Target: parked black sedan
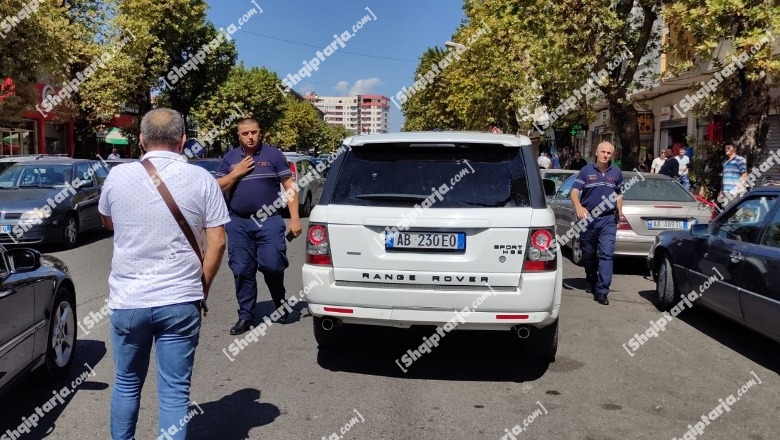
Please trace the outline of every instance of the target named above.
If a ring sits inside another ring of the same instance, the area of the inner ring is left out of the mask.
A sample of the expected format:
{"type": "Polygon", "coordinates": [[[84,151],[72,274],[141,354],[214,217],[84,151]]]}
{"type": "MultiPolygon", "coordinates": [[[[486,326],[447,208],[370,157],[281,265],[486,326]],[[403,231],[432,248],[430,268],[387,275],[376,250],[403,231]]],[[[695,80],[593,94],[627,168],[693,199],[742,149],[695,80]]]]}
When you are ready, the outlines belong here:
{"type": "Polygon", "coordinates": [[[76,299],[74,285],[63,262],[55,257],[43,255],[32,249],[19,248],[7,250],[0,245],[0,393],[32,371],[39,370],[55,381],[65,375],[73,363],[77,341],[76,320],[76,299]]]}
{"type": "Polygon", "coordinates": [[[56,243],[68,248],[77,245],[79,234],[83,231],[102,227],[101,217],[98,211],[99,194],[109,170],[99,161],[67,158],[44,158],[38,160],[15,164],[0,174],[0,243],[11,244],[56,243]]]}
{"type": "Polygon", "coordinates": [[[780,201],[780,186],[764,186],[752,190],[727,208],[709,224],[695,224],[690,231],[664,231],[657,235],[655,243],[648,257],[648,265],[657,284],[657,305],[663,310],[669,310],[682,299],[682,295],[694,291],[695,305],[702,305],[780,342],[780,201]]]}

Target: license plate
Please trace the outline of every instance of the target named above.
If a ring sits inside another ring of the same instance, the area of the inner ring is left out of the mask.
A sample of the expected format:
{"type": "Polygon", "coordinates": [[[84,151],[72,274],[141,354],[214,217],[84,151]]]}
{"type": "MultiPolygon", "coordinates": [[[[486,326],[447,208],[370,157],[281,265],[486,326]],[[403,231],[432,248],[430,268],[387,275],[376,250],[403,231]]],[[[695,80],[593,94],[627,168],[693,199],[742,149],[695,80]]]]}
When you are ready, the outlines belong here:
{"type": "Polygon", "coordinates": [[[9,234],[12,232],[12,226],[10,225],[6,225],[4,226],[0,226],[0,233],[9,234]]]}
{"type": "Polygon", "coordinates": [[[386,249],[428,249],[451,250],[464,250],[466,238],[464,233],[440,233],[418,232],[395,232],[385,231],[386,236],[385,239],[386,249]]]}
{"type": "Polygon", "coordinates": [[[649,230],[656,229],[688,229],[688,220],[651,220],[647,222],[647,227],[649,230]]]}

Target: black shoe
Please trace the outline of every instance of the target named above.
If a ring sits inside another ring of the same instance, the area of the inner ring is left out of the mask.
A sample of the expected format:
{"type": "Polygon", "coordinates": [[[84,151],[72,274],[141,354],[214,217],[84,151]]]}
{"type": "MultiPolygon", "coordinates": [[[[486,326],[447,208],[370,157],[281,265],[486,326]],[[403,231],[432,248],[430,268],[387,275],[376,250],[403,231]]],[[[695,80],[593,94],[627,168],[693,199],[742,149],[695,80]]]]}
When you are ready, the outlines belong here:
{"type": "Polygon", "coordinates": [[[230,335],[239,335],[244,333],[250,330],[252,325],[252,321],[248,320],[239,319],[236,323],[230,330],[230,335]]]}
{"type": "Polygon", "coordinates": [[[290,316],[289,312],[286,309],[283,305],[284,304],[280,304],[276,306],[276,310],[275,311],[279,313],[280,317],[276,320],[273,322],[277,322],[283,324],[284,324],[288,323],[290,316]]]}
{"type": "Polygon", "coordinates": [[[590,293],[595,295],[596,290],[596,286],[595,283],[588,283],[585,290],[586,293],[590,293]]]}
{"type": "Polygon", "coordinates": [[[596,300],[599,304],[604,305],[609,305],[609,302],[606,294],[600,294],[602,295],[597,295],[596,300]]]}

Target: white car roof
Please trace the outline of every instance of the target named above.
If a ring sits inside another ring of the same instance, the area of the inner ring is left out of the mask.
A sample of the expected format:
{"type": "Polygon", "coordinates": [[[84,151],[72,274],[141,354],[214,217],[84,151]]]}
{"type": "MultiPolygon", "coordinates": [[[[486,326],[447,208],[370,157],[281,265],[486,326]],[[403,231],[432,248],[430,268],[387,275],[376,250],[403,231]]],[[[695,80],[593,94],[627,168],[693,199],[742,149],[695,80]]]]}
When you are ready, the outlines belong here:
{"type": "Polygon", "coordinates": [[[530,146],[532,141],[526,136],[502,134],[496,134],[485,132],[445,131],[447,132],[407,132],[353,136],[345,139],[344,144],[350,146],[356,146],[375,143],[408,143],[412,142],[433,143],[471,143],[502,144],[509,147],[530,146]]]}

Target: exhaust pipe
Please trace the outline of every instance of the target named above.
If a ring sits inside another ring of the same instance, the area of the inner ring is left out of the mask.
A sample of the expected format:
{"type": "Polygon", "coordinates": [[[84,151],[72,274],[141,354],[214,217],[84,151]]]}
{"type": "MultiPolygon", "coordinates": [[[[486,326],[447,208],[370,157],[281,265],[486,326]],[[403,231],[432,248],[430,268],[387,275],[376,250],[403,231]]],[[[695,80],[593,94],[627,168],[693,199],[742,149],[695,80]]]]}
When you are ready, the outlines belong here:
{"type": "Polygon", "coordinates": [[[516,329],[516,333],[519,339],[525,339],[529,337],[531,332],[528,326],[518,326],[514,329],[516,329]]]}
{"type": "Polygon", "coordinates": [[[321,326],[323,330],[328,331],[332,330],[335,326],[339,326],[343,324],[341,320],[328,317],[326,317],[322,319],[321,326]]]}

